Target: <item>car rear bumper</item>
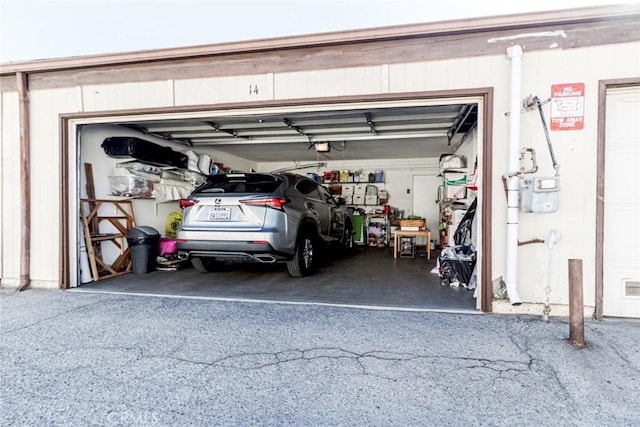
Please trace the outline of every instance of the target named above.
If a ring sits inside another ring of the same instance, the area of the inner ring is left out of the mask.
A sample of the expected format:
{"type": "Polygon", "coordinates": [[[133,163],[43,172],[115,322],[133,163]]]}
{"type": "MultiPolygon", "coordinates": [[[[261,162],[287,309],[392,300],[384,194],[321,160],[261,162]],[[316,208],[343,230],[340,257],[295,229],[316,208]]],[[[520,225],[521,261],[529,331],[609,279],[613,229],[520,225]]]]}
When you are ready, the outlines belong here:
{"type": "Polygon", "coordinates": [[[243,241],[221,241],[199,240],[178,240],[177,245],[177,249],[179,258],[184,259],[195,256],[208,257],[244,261],[250,261],[264,263],[271,263],[290,259],[291,255],[275,250],[272,245],[267,242],[243,241]]]}

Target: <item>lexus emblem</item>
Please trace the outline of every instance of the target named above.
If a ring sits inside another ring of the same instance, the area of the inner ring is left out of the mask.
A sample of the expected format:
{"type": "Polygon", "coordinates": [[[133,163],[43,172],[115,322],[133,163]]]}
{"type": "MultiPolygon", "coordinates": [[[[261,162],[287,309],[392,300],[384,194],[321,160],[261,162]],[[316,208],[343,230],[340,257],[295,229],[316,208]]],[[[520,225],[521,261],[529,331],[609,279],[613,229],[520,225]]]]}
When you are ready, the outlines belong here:
{"type": "Polygon", "coordinates": [[[222,203],[222,199],[218,198],[216,199],[215,200],[215,204],[218,205],[222,203]]]}

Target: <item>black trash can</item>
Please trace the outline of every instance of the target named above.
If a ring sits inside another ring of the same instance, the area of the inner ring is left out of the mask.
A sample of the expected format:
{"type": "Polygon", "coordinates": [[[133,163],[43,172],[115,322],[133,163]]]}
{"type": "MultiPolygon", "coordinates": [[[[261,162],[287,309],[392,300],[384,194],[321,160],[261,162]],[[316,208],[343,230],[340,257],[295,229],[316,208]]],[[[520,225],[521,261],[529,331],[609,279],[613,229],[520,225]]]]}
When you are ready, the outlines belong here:
{"type": "Polygon", "coordinates": [[[156,266],[159,244],[160,233],[154,228],[147,226],[138,226],[132,228],[129,233],[127,239],[131,256],[133,273],[140,274],[148,273],[154,271],[156,266]]]}

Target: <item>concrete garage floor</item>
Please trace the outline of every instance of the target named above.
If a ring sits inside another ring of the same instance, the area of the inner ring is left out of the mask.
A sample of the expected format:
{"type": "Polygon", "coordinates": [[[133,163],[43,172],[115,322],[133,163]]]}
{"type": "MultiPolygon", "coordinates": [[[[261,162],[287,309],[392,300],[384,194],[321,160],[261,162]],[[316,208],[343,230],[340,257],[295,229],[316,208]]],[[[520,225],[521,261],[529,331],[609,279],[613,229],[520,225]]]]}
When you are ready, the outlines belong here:
{"type": "Polygon", "coordinates": [[[73,290],[80,291],[117,293],[246,301],[286,302],[432,311],[477,312],[474,292],[461,287],[457,288],[441,285],[438,276],[430,271],[436,265],[437,252],[432,252],[432,259],[427,261],[425,256],[393,259],[393,248],[359,248],[349,255],[330,255],[318,272],[313,276],[295,279],[289,276],[285,265],[236,264],[223,266],[221,271],[201,274],[190,268],[179,271],[157,271],[146,274],[129,274],[86,284],[73,290]]]}

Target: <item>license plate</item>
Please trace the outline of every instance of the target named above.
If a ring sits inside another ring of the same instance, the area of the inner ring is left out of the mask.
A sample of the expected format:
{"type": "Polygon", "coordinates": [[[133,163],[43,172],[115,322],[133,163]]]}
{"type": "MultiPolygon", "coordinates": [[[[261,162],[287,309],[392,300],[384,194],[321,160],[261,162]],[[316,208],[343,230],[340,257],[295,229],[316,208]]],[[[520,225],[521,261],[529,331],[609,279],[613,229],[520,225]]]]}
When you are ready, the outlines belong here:
{"type": "Polygon", "coordinates": [[[230,220],[230,216],[231,210],[230,208],[211,208],[209,214],[209,220],[212,221],[228,221],[230,220]]]}

